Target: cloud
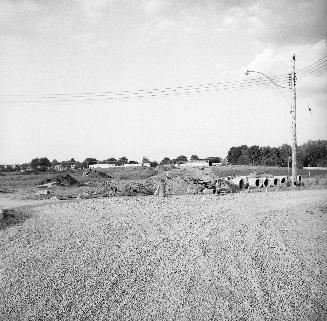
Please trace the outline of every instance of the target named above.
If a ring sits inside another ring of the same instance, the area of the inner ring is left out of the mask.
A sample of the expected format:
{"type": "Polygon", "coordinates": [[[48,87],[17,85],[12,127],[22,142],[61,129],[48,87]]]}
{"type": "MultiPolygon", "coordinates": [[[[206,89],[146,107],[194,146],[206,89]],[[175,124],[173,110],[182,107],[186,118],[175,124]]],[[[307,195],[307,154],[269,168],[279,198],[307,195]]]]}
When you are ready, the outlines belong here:
{"type": "Polygon", "coordinates": [[[287,44],[283,45],[279,45],[273,44],[265,46],[264,50],[258,53],[252,61],[248,64],[247,69],[253,69],[260,70],[267,73],[272,74],[285,74],[291,72],[293,63],[292,57],[295,52],[296,58],[296,64],[299,71],[304,68],[310,65],[319,59],[325,56],[327,52],[326,47],[325,40],[320,40],[313,44],[305,44],[291,45],[287,44]]]}
{"type": "MultiPolygon", "coordinates": [[[[316,100],[321,100],[326,102],[327,98],[327,79],[326,60],[316,68],[312,69],[305,69],[310,66],[321,59],[321,58],[326,57],[327,52],[325,39],[312,44],[298,45],[291,46],[287,45],[282,46],[274,45],[269,46],[255,56],[255,58],[244,69],[254,70],[262,72],[270,76],[277,75],[285,75],[291,72],[293,64],[292,56],[295,52],[296,58],[297,85],[299,96],[316,100]]],[[[287,85],[287,79],[283,85],[287,85]]]]}
{"type": "Polygon", "coordinates": [[[112,6],[116,3],[116,0],[80,0],[77,2],[80,7],[82,13],[90,22],[95,23],[103,16],[106,10],[107,9],[112,6]]]}
{"type": "Polygon", "coordinates": [[[223,18],[221,23],[215,31],[219,33],[232,32],[244,33],[250,36],[255,36],[258,30],[263,29],[263,24],[261,20],[256,16],[248,11],[242,8],[238,7],[230,8],[228,12],[223,18]]]}
{"type": "Polygon", "coordinates": [[[288,43],[290,44],[305,43],[309,42],[312,43],[326,35],[327,25],[326,14],[327,16],[327,2],[323,0],[311,0],[313,1],[300,0],[295,3],[291,3],[279,0],[273,1],[244,1],[239,4],[233,1],[233,5],[225,10],[223,20],[221,24],[217,29],[218,33],[230,30],[237,30],[252,36],[263,42],[282,44],[288,43]]]}
{"type": "Polygon", "coordinates": [[[143,3],[143,7],[146,13],[150,15],[155,15],[159,13],[163,9],[166,4],[167,7],[167,1],[166,3],[162,0],[143,0],[142,3],[143,3]]]}

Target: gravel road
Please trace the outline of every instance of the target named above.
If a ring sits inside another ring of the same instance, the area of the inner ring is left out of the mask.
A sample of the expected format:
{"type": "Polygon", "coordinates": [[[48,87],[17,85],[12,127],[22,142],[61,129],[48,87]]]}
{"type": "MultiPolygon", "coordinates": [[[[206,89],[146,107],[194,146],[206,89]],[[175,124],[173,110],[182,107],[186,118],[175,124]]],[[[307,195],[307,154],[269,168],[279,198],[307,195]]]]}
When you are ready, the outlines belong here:
{"type": "Polygon", "coordinates": [[[305,190],[277,192],[232,194],[220,197],[215,195],[172,196],[167,198],[145,197],[132,197],[74,201],[39,205],[33,209],[33,216],[21,224],[0,230],[0,320],[327,320],[327,190],[305,190]]]}

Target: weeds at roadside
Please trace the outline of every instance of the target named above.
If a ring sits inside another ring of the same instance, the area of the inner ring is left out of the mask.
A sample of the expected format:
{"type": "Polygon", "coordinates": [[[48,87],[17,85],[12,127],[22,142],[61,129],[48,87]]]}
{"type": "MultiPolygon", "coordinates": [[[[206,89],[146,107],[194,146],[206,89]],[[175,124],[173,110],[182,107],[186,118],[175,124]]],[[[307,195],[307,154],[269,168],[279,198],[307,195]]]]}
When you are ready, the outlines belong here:
{"type": "Polygon", "coordinates": [[[23,223],[32,216],[32,213],[30,209],[24,208],[19,208],[15,209],[4,209],[2,210],[3,216],[4,217],[0,222],[0,230],[4,230],[9,227],[16,225],[19,225],[23,223]]]}

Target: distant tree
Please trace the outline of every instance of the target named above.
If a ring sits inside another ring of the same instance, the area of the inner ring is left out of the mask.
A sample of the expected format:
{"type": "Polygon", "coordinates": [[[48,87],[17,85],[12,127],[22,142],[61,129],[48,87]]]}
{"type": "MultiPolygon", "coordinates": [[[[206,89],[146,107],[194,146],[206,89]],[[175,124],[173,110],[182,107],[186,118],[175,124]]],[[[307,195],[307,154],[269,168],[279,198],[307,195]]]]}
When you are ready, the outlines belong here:
{"type": "Polygon", "coordinates": [[[254,146],[249,147],[248,152],[248,156],[251,165],[258,165],[260,162],[260,150],[259,146],[256,145],[252,145],[254,146]]]}
{"type": "Polygon", "coordinates": [[[288,161],[292,154],[292,150],[291,146],[287,144],[283,144],[283,145],[279,147],[279,152],[280,166],[286,167],[287,165],[288,167],[288,161]]]}
{"type": "Polygon", "coordinates": [[[195,155],[191,155],[190,159],[191,161],[195,160],[199,160],[199,157],[198,156],[194,154],[195,155]]]}
{"type": "Polygon", "coordinates": [[[218,163],[222,162],[222,159],[221,158],[216,156],[211,156],[213,157],[208,157],[204,159],[207,160],[211,162],[212,163],[218,163]]]}
{"type": "Polygon", "coordinates": [[[20,165],[20,169],[22,170],[26,170],[29,166],[29,164],[28,163],[24,163],[20,165]]]}
{"type": "Polygon", "coordinates": [[[30,166],[35,170],[44,171],[48,169],[51,165],[51,162],[47,159],[49,158],[44,157],[42,158],[35,158],[31,160],[30,166]]]}
{"type": "Polygon", "coordinates": [[[79,161],[75,161],[75,165],[74,163],[76,169],[78,169],[82,168],[82,163],[79,161]]]}
{"type": "Polygon", "coordinates": [[[55,159],[53,159],[53,161],[51,163],[52,166],[54,166],[58,164],[59,162],[55,159]]]}
{"type": "Polygon", "coordinates": [[[248,155],[248,149],[249,149],[247,145],[241,145],[243,146],[234,147],[230,148],[230,149],[227,156],[229,164],[246,164],[250,162],[248,155]]]}
{"type": "Polygon", "coordinates": [[[142,163],[150,163],[149,157],[148,159],[145,155],[142,159],[142,163]]]}
{"type": "Polygon", "coordinates": [[[317,161],[317,166],[320,167],[327,167],[327,157],[323,158],[322,158],[317,161]]]}
{"type": "Polygon", "coordinates": [[[177,163],[184,163],[188,161],[188,158],[186,156],[182,155],[181,155],[179,156],[175,159],[176,164],[177,163]]]}
{"type": "Polygon", "coordinates": [[[127,157],[123,156],[125,157],[120,157],[117,162],[116,164],[120,166],[121,165],[129,163],[128,162],[128,161],[127,157]]]}
{"type": "Polygon", "coordinates": [[[40,158],[39,161],[39,165],[43,167],[50,167],[51,165],[51,163],[47,157],[42,157],[44,158],[40,158]]]}
{"type": "Polygon", "coordinates": [[[280,156],[280,152],[279,148],[275,147],[272,147],[270,155],[271,160],[272,158],[273,165],[271,166],[279,166],[281,162],[280,156]]]}
{"type": "Polygon", "coordinates": [[[44,158],[40,158],[39,161],[39,168],[42,170],[40,171],[45,171],[51,167],[51,163],[47,157],[42,157],[44,158]]]}
{"type": "Polygon", "coordinates": [[[160,162],[160,165],[168,165],[173,163],[173,162],[170,158],[166,157],[160,162]]]}
{"type": "Polygon", "coordinates": [[[122,164],[128,163],[128,158],[124,156],[120,158],[119,157],[118,162],[124,163],[122,164]]]}
{"type": "Polygon", "coordinates": [[[260,164],[263,165],[267,165],[266,159],[270,158],[271,151],[271,147],[269,146],[263,146],[265,147],[260,147],[259,152],[260,150],[260,164]]]}
{"type": "Polygon", "coordinates": [[[90,165],[97,164],[98,160],[97,162],[96,158],[87,158],[82,162],[82,166],[84,167],[88,167],[90,165]]]}
{"type": "Polygon", "coordinates": [[[245,165],[249,165],[251,161],[248,154],[249,148],[247,145],[241,145],[239,148],[241,152],[241,156],[240,154],[238,161],[238,164],[245,165]]]}
{"type": "MultiPolygon", "coordinates": [[[[279,147],[272,147],[268,146],[260,147],[256,145],[250,147],[250,148],[245,145],[230,148],[227,157],[230,164],[247,164],[269,166],[284,166],[291,165],[291,160],[292,150],[291,146],[287,144],[284,144],[279,147]]],[[[327,140],[319,140],[315,141],[309,141],[298,147],[297,152],[297,164],[300,169],[303,166],[326,166],[327,162],[327,140]]]]}
{"type": "Polygon", "coordinates": [[[38,168],[39,164],[39,158],[36,158],[32,159],[32,160],[30,164],[31,168],[35,170],[38,168]]]}
{"type": "Polygon", "coordinates": [[[127,163],[129,164],[139,164],[137,163],[139,162],[135,161],[132,160],[127,163]]]}
{"type": "Polygon", "coordinates": [[[110,158],[109,158],[105,161],[106,163],[115,164],[117,161],[118,160],[113,157],[112,157],[110,158]]]}
{"type": "Polygon", "coordinates": [[[326,164],[327,160],[327,140],[319,140],[315,141],[309,141],[305,143],[301,146],[299,148],[299,154],[300,158],[299,161],[299,165],[306,166],[312,166],[314,167],[319,166],[323,166],[320,164],[326,164]]]}
{"type": "Polygon", "coordinates": [[[150,163],[150,167],[154,167],[158,166],[158,162],[157,161],[153,161],[151,162],[150,163]]]}

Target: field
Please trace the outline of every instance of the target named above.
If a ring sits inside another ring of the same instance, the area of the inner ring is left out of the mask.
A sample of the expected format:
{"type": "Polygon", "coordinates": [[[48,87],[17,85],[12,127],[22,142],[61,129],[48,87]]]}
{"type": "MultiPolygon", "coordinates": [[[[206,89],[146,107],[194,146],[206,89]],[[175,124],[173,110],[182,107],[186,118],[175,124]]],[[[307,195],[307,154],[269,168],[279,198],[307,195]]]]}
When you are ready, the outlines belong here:
{"type": "Polygon", "coordinates": [[[64,181],[66,173],[46,173],[34,175],[8,174],[0,177],[0,209],[6,209],[4,219],[0,221],[0,320],[305,320],[327,320],[327,173],[312,171],[310,180],[307,172],[298,171],[304,178],[305,185],[294,189],[287,187],[247,190],[223,195],[205,195],[196,193],[196,182],[206,182],[222,176],[246,175],[250,173],[284,175],[286,169],[237,166],[200,169],[178,169],[166,168],[148,169],[108,170],[104,173],[94,172],[85,177],[81,172],[71,172],[71,181],[64,181]],[[60,180],[66,184],[50,187],[51,195],[39,195],[40,191],[36,186],[47,180],[60,180]],[[151,195],[160,180],[166,177],[168,197],[162,198],[151,195]],[[113,186],[118,187],[118,195],[110,194],[113,186]],[[141,196],[147,191],[152,192],[146,196],[141,196]]]}
{"type": "MultiPolygon", "coordinates": [[[[120,168],[106,169],[101,171],[93,171],[88,177],[84,177],[82,170],[78,171],[68,172],[68,174],[77,180],[80,184],[78,187],[74,185],[57,188],[55,186],[50,189],[52,195],[61,195],[78,196],[83,194],[104,196],[102,195],[108,195],[108,191],[113,185],[117,186],[119,190],[124,190],[124,185],[137,184],[149,185],[150,191],[154,191],[160,179],[165,178],[167,174],[174,179],[171,188],[171,194],[191,194],[193,186],[187,187],[188,181],[183,185],[179,184],[188,179],[213,180],[220,177],[249,175],[250,173],[274,175],[288,175],[288,169],[279,167],[245,166],[221,166],[219,167],[210,167],[202,169],[196,168],[185,168],[181,169],[169,167],[149,168],[120,168]],[[108,185],[106,188],[106,181],[108,185]]],[[[44,173],[34,173],[29,175],[18,173],[4,173],[0,178],[0,192],[13,192],[16,196],[19,195],[28,198],[34,198],[40,192],[35,187],[43,182],[47,179],[50,180],[55,178],[59,175],[64,175],[67,173],[57,172],[48,172],[44,173]]],[[[297,174],[302,176],[304,182],[306,187],[323,186],[327,186],[327,171],[311,171],[309,177],[309,172],[306,170],[299,169],[297,174]]]]}
{"type": "MultiPolygon", "coordinates": [[[[0,305],[0,319],[5,320],[238,320],[325,320],[327,316],[327,263],[327,190],[299,190],[267,193],[239,193],[218,197],[214,195],[199,195],[171,196],[163,199],[152,196],[144,197],[116,197],[103,199],[56,202],[25,209],[25,214],[30,213],[18,223],[2,226],[0,237],[1,260],[0,305]]],[[[23,208],[17,211],[17,216],[24,212],[23,208]]]]}

